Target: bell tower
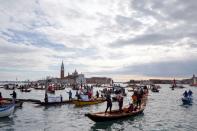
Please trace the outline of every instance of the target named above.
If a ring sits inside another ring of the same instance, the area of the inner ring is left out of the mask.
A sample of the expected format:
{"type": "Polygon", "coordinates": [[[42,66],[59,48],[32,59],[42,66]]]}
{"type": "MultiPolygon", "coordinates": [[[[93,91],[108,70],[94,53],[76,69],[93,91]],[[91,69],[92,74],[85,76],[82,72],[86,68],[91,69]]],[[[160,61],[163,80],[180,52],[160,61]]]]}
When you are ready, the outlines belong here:
{"type": "Polygon", "coordinates": [[[62,61],[60,73],[60,78],[63,79],[64,77],[64,66],[63,61],[62,61]]]}

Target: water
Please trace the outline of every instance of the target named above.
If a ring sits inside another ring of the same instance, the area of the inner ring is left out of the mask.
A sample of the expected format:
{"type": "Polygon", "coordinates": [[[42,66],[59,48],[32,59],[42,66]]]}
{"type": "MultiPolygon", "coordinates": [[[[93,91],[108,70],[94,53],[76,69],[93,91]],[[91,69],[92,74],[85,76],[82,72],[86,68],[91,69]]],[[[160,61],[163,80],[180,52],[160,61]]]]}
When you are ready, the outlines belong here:
{"type": "MultiPolygon", "coordinates": [[[[85,131],[92,130],[105,130],[109,131],[113,130],[138,131],[170,131],[174,130],[179,131],[197,131],[197,107],[196,100],[197,88],[188,86],[187,89],[191,89],[194,93],[193,104],[188,106],[182,105],[181,97],[185,89],[176,89],[172,91],[169,87],[169,85],[161,85],[162,87],[159,93],[154,93],[150,92],[149,97],[146,108],[144,111],[144,113],[136,117],[111,122],[99,123],[95,123],[83,115],[86,113],[90,112],[105,111],[106,103],[96,105],[88,106],[81,108],[74,107],[72,104],[46,108],[44,107],[38,107],[31,103],[24,103],[22,109],[16,109],[13,115],[9,118],[0,118],[0,131],[64,131],[62,130],[71,131],[77,131],[81,130],[85,131]]],[[[44,95],[44,91],[34,90],[29,93],[22,93],[17,90],[18,96],[20,98],[27,98],[43,100],[44,95]]],[[[68,99],[68,95],[66,92],[70,90],[68,89],[62,91],[58,91],[57,94],[63,94],[64,99],[68,99]]],[[[4,97],[10,97],[9,95],[12,91],[0,89],[4,97]]],[[[117,103],[113,103],[113,109],[117,108],[117,103]]],[[[128,103],[128,99],[126,97],[124,103],[128,103]]]]}

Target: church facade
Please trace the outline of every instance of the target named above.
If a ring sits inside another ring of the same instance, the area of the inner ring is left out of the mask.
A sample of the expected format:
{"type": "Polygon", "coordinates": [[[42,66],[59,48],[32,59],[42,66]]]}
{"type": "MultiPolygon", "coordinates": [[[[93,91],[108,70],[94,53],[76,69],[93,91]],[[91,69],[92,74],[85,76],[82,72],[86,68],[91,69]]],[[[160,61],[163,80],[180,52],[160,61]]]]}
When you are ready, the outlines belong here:
{"type": "Polygon", "coordinates": [[[81,74],[78,73],[76,69],[73,73],[70,74],[69,72],[67,76],[64,75],[65,71],[64,70],[64,64],[62,60],[62,62],[60,72],[60,78],[63,84],[64,83],[70,85],[77,85],[84,84],[82,85],[86,84],[86,80],[84,74],[81,73],[81,74]]]}

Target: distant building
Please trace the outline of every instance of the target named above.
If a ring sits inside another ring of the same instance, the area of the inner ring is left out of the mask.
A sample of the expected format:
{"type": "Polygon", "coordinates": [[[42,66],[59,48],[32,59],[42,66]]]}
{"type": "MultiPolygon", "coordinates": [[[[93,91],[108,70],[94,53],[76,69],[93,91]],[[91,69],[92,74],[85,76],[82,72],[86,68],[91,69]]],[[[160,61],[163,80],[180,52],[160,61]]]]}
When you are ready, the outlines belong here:
{"type": "Polygon", "coordinates": [[[192,79],[191,77],[192,81],[191,85],[196,86],[197,86],[197,77],[195,77],[194,73],[192,79]]]}
{"type": "Polygon", "coordinates": [[[63,79],[64,77],[64,66],[63,61],[62,61],[60,73],[60,78],[63,79]]]}
{"type": "Polygon", "coordinates": [[[172,84],[172,80],[168,80],[154,79],[150,79],[149,81],[153,84],[172,84]]]}
{"type": "Polygon", "coordinates": [[[66,84],[73,85],[86,84],[86,80],[84,74],[81,73],[80,75],[76,70],[71,74],[67,73],[69,74],[66,76],[64,76],[64,65],[62,60],[62,62],[60,72],[60,76],[61,82],[66,84]]]}
{"type": "Polygon", "coordinates": [[[111,78],[103,77],[93,77],[89,78],[86,78],[86,83],[89,84],[112,84],[113,80],[111,78]]]}

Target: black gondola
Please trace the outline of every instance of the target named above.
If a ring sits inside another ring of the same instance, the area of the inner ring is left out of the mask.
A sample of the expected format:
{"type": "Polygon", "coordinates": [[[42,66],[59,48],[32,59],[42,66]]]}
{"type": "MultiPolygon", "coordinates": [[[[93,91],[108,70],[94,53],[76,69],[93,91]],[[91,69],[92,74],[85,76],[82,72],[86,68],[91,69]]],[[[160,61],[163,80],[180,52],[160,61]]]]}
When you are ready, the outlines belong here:
{"type": "Polygon", "coordinates": [[[105,113],[106,112],[91,113],[85,114],[85,116],[86,116],[92,120],[96,122],[100,122],[111,121],[125,118],[130,117],[136,116],[143,113],[145,106],[144,107],[136,111],[130,112],[124,111],[125,109],[126,111],[126,107],[124,110],[123,108],[123,112],[119,112],[119,110],[112,110],[112,111],[110,114],[109,112],[105,113]]]}
{"type": "Polygon", "coordinates": [[[46,102],[48,103],[42,102],[36,102],[33,104],[38,104],[40,106],[53,106],[60,105],[69,104],[73,104],[73,101],[75,100],[68,101],[70,100],[64,100],[66,101],[58,102],[46,102]]]}

